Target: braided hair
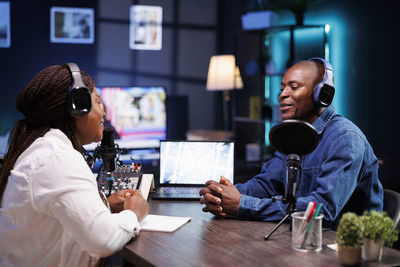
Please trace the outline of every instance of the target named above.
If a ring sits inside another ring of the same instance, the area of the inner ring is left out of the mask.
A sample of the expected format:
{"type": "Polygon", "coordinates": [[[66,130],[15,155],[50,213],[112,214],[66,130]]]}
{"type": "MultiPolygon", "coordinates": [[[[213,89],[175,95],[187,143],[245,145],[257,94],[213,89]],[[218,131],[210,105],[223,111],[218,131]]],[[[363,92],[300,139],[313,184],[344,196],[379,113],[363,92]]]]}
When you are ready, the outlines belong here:
{"type": "MultiPolygon", "coordinates": [[[[15,108],[25,116],[25,118],[17,122],[10,136],[11,139],[8,151],[4,158],[3,165],[0,171],[0,207],[10,173],[17,159],[37,138],[41,137],[52,128],[60,129],[69,139],[75,149],[82,153],[82,148],[75,135],[75,126],[74,119],[69,113],[67,107],[68,89],[72,84],[72,78],[67,65],[53,65],[42,70],[34,76],[32,80],[26,84],[15,100],[15,108]]],[[[85,85],[92,91],[94,87],[94,80],[88,75],[81,71],[82,79],[85,85]]]]}

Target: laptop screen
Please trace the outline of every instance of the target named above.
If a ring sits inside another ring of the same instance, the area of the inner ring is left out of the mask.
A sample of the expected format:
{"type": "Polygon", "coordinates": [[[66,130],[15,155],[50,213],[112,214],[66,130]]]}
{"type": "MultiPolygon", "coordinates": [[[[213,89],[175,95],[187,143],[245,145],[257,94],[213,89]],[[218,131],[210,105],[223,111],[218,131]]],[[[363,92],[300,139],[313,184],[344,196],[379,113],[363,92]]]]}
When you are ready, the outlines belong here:
{"type": "Polygon", "coordinates": [[[203,185],[209,180],[219,181],[221,176],[228,178],[233,184],[234,160],[234,141],[176,141],[160,140],[160,185],[186,184],[193,185],[203,185]]]}

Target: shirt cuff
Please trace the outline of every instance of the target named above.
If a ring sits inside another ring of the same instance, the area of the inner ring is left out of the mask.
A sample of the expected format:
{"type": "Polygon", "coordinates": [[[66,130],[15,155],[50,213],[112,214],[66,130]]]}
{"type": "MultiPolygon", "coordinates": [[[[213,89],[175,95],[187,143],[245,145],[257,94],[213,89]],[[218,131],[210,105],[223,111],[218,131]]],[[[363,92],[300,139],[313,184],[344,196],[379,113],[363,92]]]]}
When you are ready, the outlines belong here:
{"type": "Polygon", "coordinates": [[[242,194],[241,197],[239,205],[238,216],[238,217],[243,218],[251,218],[253,214],[253,212],[252,211],[254,206],[258,204],[254,203],[256,199],[250,196],[242,194]]]}
{"type": "Polygon", "coordinates": [[[277,220],[282,218],[286,215],[286,211],[287,205],[278,200],[273,202],[271,198],[264,198],[262,199],[242,194],[241,199],[239,204],[238,217],[241,218],[252,219],[273,220],[277,220]]]}
{"type": "Polygon", "coordinates": [[[139,234],[141,228],[137,217],[135,213],[133,211],[129,210],[124,210],[119,213],[119,214],[121,217],[121,221],[119,226],[126,231],[130,233],[134,236],[138,234],[139,234]]]}

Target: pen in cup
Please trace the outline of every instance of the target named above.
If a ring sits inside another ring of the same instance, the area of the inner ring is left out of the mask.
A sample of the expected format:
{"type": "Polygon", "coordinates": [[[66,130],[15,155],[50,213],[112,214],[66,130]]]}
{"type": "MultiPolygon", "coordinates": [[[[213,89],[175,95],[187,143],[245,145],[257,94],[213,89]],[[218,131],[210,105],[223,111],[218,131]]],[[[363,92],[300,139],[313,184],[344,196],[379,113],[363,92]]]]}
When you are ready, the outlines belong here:
{"type": "Polygon", "coordinates": [[[303,237],[302,233],[304,233],[306,229],[308,223],[312,217],[314,215],[316,206],[316,202],[312,201],[311,200],[308,204],[307,208],[303,216],[304,220],[302,220],[298,228],[296,236],[296,241],[299,246],[303,243],[303,237]]]}
{"type": "Polygon", "coordinates": [[[312,225],[314,220],[314,218],[318,217],[322,208],[323,203],[319,203],[317,207],[313,216],[309,222],[305,233],[303,243],[302,241],[301,248],[303,249],[305,248],[308,236],[312,225]]]}

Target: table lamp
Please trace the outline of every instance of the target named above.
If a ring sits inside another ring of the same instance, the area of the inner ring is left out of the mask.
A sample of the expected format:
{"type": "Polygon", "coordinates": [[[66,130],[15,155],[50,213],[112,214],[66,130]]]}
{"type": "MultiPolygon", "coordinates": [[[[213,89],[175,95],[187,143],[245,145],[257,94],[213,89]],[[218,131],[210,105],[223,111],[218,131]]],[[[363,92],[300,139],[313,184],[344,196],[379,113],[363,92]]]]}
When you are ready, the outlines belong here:
{"type": "Polygon", "coordinates": [[[223,111],[224,127],[226,139],[229,139],[228,135],[229,121],[229,109],[230,95],[229,90],[238,89],[243,88],[243,84],[238,66],[236,64],[234,55],[217,55],[211,57],[209,67],[207,79],[206,89],[210,91],[223,91],[223,111]]]}

